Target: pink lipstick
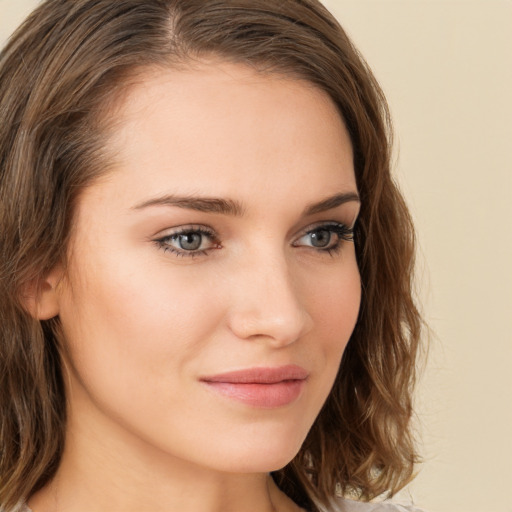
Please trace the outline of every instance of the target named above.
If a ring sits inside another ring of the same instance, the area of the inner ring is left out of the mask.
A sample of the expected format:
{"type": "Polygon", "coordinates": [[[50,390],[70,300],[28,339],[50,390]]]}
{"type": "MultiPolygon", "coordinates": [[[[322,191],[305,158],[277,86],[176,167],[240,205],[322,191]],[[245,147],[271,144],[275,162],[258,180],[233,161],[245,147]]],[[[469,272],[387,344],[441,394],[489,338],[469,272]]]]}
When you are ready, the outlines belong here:
{"type": "Polygon", "coordinates": [[[279,367],[259,367],[236,371],[200,378],[210,389],[230,398],[255,407],[266,408],[273,408],[285,406],[296,400],[301,393],[309,373],[302,367],[295,365],[288,365],[279,367]]]}

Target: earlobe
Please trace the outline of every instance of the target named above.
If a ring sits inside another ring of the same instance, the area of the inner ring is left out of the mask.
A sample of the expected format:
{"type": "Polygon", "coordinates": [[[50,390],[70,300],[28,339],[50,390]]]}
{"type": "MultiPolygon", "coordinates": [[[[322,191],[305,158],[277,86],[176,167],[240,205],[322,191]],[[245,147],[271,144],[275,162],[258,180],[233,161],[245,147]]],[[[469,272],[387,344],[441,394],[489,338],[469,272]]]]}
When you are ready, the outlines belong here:
{"type": "Polygon", "coordinates": [[[52,270],[46,277],[29,282],[23,287],[22,296],[23,304],[25,308],[35,319],[42,320],[47,320],[59,315],[59,300],[58,287],[62,274],[60,267],[52,270]]]}

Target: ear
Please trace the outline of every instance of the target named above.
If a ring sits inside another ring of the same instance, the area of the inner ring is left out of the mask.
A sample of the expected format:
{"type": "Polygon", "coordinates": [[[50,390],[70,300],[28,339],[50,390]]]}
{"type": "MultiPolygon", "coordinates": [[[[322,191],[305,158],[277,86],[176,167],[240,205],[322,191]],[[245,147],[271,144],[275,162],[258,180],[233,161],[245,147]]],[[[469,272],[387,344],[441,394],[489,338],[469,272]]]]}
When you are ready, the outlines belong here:
{"type": "Polygon", "coordinates": [[[59,292],[58,288],[63,274],[60,264],[48,273],[44,278],[36,279],[27,283],[22,290],[22,301],[25,308],[33,317],[39,320],[48,320],[58,315],[60,307],[59,296],[59,292]]]}

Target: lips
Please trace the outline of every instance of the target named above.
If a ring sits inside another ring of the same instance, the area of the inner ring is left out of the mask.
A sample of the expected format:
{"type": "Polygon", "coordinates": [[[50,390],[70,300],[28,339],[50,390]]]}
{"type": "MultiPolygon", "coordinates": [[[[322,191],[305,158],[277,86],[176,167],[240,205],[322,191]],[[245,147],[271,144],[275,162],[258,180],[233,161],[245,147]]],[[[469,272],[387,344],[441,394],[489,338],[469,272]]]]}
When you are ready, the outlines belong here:
{"type": "Polygon", "coordinates": [[[283,407],[295,401],[301,393],[308,377],[308,372],[302,367],[295,365],[288,365],[279,367],[259,367],[236,371],[205,377],[201,380],[209,389],[227,398],[235,400],[254,407],[267,408],[283,407]]]}

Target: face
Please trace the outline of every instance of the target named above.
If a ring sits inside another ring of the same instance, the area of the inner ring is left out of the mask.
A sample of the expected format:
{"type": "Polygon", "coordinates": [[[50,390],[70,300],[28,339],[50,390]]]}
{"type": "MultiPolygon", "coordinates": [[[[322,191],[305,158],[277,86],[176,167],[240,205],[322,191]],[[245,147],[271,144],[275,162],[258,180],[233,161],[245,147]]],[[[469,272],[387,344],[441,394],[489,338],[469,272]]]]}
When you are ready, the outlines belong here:
{"type": "Polygon", "coordinates": [[[240,65],[207,62],[187,71],[148,71],[120,105],[107,147],[115,163],[113,170],[86,189],[79,198],[69,254],[69,270],[58,287],[60,315],[67,351],[66,360],[69,428],[86,423],[97,437],[123,439],[127,445],[168,458],[224,471],[265,472],[280,468],[294,457],[331,389],[342,355],[355,324],[360,300],[360,283],[351,231],[359,209],[350,138],[329,96],[309,84],[277,76],[262,75],[240,65]]]}

